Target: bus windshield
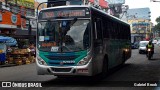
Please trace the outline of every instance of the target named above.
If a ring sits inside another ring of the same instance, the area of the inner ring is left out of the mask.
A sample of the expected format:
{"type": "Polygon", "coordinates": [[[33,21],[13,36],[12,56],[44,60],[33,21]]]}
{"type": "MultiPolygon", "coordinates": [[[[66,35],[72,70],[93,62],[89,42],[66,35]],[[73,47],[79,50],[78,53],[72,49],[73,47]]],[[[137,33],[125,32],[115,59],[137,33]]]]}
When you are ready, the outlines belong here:
{"type": "Polygon", "coordinates": [[[38,48],[40,51],[53,52],[69,52],[85,50],[89,48],[90,44],[90,33],[89,35],[90,27],[90,23],[89,25],[90,20],[83,20],[77,19],[79,20],[64,20],[48,21],[42,21],[38,22],[38,48]]]}

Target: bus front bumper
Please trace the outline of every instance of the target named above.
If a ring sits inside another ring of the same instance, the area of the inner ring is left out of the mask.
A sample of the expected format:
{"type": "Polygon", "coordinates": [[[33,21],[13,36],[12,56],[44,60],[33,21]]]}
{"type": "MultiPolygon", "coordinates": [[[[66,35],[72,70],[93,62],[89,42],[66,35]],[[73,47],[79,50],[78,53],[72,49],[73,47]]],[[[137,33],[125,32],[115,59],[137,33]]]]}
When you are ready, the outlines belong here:
{"type": "Polygon", "coordinates": [[[70,75],[81,76],[92,76],[92,62],[88,62],[88,64],[81,66],[49,66],[41,65],[37,62],[36,61],[37,69],[37,74],[40,75],[53,75],[58,76],[62,75],[65,76],[66,74],[66,76],[70,75]]]}

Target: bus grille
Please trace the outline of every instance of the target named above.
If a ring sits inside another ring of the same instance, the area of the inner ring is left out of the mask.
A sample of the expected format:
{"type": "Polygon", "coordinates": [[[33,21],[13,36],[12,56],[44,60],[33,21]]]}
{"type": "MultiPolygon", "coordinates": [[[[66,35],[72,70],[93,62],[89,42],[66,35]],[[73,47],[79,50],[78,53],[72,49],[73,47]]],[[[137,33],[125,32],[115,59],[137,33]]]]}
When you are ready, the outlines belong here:
{"type": "Polygon", "coordinates": [[[50,55],[46,56],[48,59],[53,60],[73,60],[77,58],[79,56],[48,56],[50,55]]]}
{"type": "Polygon", "coordinates": [[[66,66],[75,65],[75,59],[79,57],[78,55],[72,56],[55,56],[47,55],[46,57],[49,59],[48,62],[49,65],[54,66],[66,66]],[[64,62],[63,64],[61,63],[64,62]]]}
{"type": "Polygon", "coordinates": [[[70,72],[71,70],[71,68],[52,68],[51,67],[52,71],[57,72],[70,72]]]}

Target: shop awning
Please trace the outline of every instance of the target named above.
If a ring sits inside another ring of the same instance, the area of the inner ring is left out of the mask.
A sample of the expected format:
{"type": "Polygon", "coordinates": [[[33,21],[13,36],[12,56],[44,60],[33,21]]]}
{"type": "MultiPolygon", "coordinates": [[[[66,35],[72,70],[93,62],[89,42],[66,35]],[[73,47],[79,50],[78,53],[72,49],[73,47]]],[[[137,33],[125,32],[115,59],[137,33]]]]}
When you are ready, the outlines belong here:
{"type": "Polygon", "coordinates": [[[7,37],[0,36],[0,42],[4,42],[10,39],[11,38],[7,37]]]}
{"type": "Polygon", "coordinates": [[[12,38],[13,37],[0,36],[0,42],[4,43],[8,46],[13,46],[17,44],[17,43],[16,39],[12,38]]]}
{"type": "Polygon", "coordinates": [[[108,8],[109,7],[107,2],[104,0],[99,0],[99,5],[103,8],[108,8]]]}

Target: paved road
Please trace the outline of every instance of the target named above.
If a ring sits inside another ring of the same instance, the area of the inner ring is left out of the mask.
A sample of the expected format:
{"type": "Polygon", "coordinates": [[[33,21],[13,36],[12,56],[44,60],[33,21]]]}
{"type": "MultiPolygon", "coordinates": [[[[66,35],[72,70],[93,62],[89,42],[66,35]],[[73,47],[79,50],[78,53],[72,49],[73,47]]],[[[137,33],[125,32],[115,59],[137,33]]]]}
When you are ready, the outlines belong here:
{"type": "MultiPolygon", "coordinates": [[[[137,49],[133,49],[132,52],[132,56],[120,69],[116,69],[115,71],[110,73],[104,80],[93,80],[93,78],[86,77],[62,78],[58,78],[54,76],[47,75],[43,76],[39,75],[40,76],[36,75],[36,71],[35,64],[23,65],[19,66],[9,67],[0,68],[0,81],[45,81],[41,84],[45,86],[49,85],[51,87],[46,88],[42,88],[48,90],[52,89],[59,90],[64,90],[64,86],[66,90],[83,90],[81,89],[88,90],[118,90],[129,90],[127,89],[134,90],[159,90],[160,88],[154,87],[148,88],[150,87],[139,87],[141,88],[134,87],[130,87],[130,88],[128,87],[134,85],[134,83],[141,83],[141,81],[145,81],[143,83],[151,81],[153,81],[153,83],[160,80],[160,47],[156,46],[155,47],[155,53],[152,60],[147,60],[146,56],[143,54],[139,54],[137,49]]],[[[156,82],[157,84],[159,83],[157,82],[156,82]]]]}
{"type": "Polygon", "coordinates": [[[155,47],[155,53],[152,60],[149,60],[147,59],[145,54],[139,54],[137,49],[132,50],[132,57],[125,63],[124,67],[119,70],[113,74],[108,77],[107,80],[114,81],[147,81],[145,80],[150,81],[155,81],[160,80],[160,47],[157,47],[155,44],[156,49],[155,47]],[[115,76],[119,75],[118,76],[118,77],[115,76]]]}

